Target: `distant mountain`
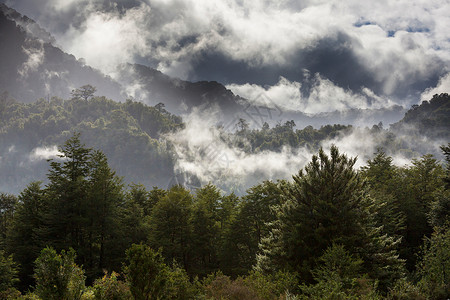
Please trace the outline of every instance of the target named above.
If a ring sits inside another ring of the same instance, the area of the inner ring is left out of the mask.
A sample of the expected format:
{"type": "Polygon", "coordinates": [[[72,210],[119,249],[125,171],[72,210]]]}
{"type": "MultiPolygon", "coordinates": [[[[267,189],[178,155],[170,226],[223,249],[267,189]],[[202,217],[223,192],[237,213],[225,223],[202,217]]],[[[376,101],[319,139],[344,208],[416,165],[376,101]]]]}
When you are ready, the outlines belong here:
{"type": "Polygon", "coordinates": [[[77,60],[74,56],[66,53],[54,45],[54,38],[32,20],[3,4],[0,4],[0,55],[2,63],[0,65],[0,91],[6,91],[14,98],[22,102],[32,102],[41,97],[46,98],[52,96],[68,98],[72,90],[86,84],[90,84],[96,87],[99,94],[118,100],[123,99],[120,85],[109,77],[77,60]]]}
{"type": "Polygon", "coordinates": [[[141,86],[139,100],[148,104],[164,103],[168,110],[175,113],[189,112],[194,107],[201,107],[216,106],[229,116],[243,109],[238,102],[243,100],[219,83],[203,81],[194,83],[170,77],[157,70],[141,65],[126,64],[120,67],[119,78],[115,80],[88,66],[82,61],[56,47],[54,38],[34,21],[1,3],[0,6],[0,55],[2,62],[0,66],[0,92],[6,91],[14,98],[21,102],[30,103],[39,98],[48,98],[55,96],[67,99],[73,89],[88,84],[95,86],[98,94],[117,101],[122,101],[128,97],[127,91],[137,85],[141,86]]]}
{"type": "Polygon", "coordinates": [[[167,109],[172,112],[177,114],[188,112],[194,107],[198,107],[205,108],[213,106],[217,106],[224,114],[229,115],[241,112],[244,108],[241,104],[246,100],[235,95],[223,85],[215,81],[210,81],[190,82],[170,77],[155,69],[139,64],[125,64],[120,67],[119,77],[119,81],[128,86],[138,86],[137,97],[143,99],[147,99],[151,101],[149,104],[155,105],[159,102],[164,103],[167,109]]]}
{"type": "Polygon", "coordinates": [[[441,139],[449,141],[450,139],[450,95],[446,93],[434,95],[430,101],[424,101],[419,105],[414,105],[405,115],[400,121],[392,125],[392,130],[399,132],[407,132],[410,134],[424,135],[432,139],[441,139]]]}
{"type": "Polygon", "coordinates": [[[35,22],[3,4],[0,4],[0,55],[1,59],[0,70],[0,92],[6,91],[19,102],[31,103],[40,98],[49,98],[56,96],[68,100],[73,89],[90,83],[97,88],[97,94],[118,101],[123,101],[133,95],[136,100],[153,106],[161,102],[169,112],[177,114],[190,113],[194,107],[202,108],[215,107],[221,109],[219,124],[235,123],[240,118],[248,120],[253,128],[260,128],[265,121],[272,126],[292,120],[296,122],[298,129],[311,125],[318,128],[327,124],[350,124],[358,126],[371,126],[380,122],[386,125],[396,122],[403,116],[405,110],[400,106],[378,109],[356,109],[311,115],[298,111],[281,111],[276,105],[277,99],[273,99],[274,103],[268,103],[270,107],[264,107],[259,103],[255,104],[233,93],[220,83],[213,81],[190,82],[168,76],[153,68],[137,64],[125,64],[118,67],[117,77],[112,78],[91,67],[55,46],[55,39],[35,22]]]}

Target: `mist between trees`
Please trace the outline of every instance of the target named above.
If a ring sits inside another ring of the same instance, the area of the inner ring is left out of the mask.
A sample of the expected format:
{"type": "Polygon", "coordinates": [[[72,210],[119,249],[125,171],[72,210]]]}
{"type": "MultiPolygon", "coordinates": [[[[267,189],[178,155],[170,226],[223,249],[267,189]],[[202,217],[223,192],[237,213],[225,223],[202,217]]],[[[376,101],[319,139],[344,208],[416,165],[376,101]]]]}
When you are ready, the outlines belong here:
{"type": "Polygon", "coordinates": [[[389,156],[380,149],[362,168],[355,168],[356,159],[341,153],[336,146],[331,146],[329,154],[322,149],[290,180],[264,181],[252,186],[242,197],[221,192],[214,184],[203,185],[193,192],[177,184],[167,190],[155,187],[150,190],[139,184],[125,185],[110,167],[106,155],[81,143],[79,134],[75,134],[59,147],[59,156],[49,161],[48,183],[32,182],[18,195],[1,194],[1,297],[32,299],[322,299],[331,295],[340,299],[362,298],[367,299],[406,297],[412,299],[441,299],[449,296],[450,243],[449,218],[449,176],[450,144],[441,148],[446,158],[446,168],[430,154],[413,160],[410,166],[396,167],[389,156]]]}

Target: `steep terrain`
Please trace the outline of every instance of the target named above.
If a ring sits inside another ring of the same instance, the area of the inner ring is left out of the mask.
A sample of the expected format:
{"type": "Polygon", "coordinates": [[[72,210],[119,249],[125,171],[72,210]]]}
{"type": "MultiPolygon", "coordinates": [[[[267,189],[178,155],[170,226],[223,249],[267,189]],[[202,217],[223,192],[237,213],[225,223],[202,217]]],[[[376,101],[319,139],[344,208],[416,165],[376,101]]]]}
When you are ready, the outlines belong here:
{"type": "Polygon", "coordinates": [[[430,101],[424,101],[419,105],[414,105],[405,115],[400,121],[392,125],[392,131],[415,135],[420,135],[425,136],[431,139],[440,139],[448,141],[450,140],[450,95],[446,93],[434,95],[430,101]]]}
{"type": "Polygon", "coordinates": [[[99,94],[118,100],[125,99],[121,93],[121,86],[109,77],[77,60],[74,56],[66,53],[54,45],[54,39],[37,24],[29,18],[22,16],[14,10],[9,8],[5,4],[0,4],[0,56],[2,60],[0,67],[0,91],[6,91],[14,98],[24,102],[32,102],[39,98],[47,98],[53,96],[68,98],[72,90],[86,84],[95,85],[99,94]]]}

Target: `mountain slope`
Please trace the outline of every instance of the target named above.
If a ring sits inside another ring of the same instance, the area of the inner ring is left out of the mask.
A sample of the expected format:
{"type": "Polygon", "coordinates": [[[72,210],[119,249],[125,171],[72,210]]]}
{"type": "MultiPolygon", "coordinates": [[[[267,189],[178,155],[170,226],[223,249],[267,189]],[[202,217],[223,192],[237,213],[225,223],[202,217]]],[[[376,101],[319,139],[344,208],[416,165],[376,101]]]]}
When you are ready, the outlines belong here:
{"type": "Polygon", "coordinates": [[[46,31],[39,27],[35,22],[3,4],[0,4],[0,56],[2,60],[0,67],[0,91],[7,91],[12,97],[28,103],[42,97],[56,96],[65,98],[69,97],[72,90],[86,84],[95,85],[99,94],[121,101],[121,86],[97,70],[83,64],[72,55],[66,53],[53,45],[54,39],[46,31]]]}
{"type": "Polygon", "coordinates": [[[87,146],[102,150],[107,155],[110,164],[117,172],[119,176],[124,176],[127,182],[140,182],[150,187],[156,185],[165,187],[173,175],[173,154],[165,141],[160,139],[160,135],[171,132],[182,126],[180,118],[167,112],[163,109],[147,106],[141,103],[128,100],[124,103],[120,103],[101,97],[95,97],[88,101],[78,99],[66,100],[54,97],[49,102],[43,99],[27,104],[16,102],[3,96],[0,99],[0,191],[16,193],[24,189],[26,185],[32,181],[44,180],[48,167],[46,159],[55,157],[57,153],[57,146],[62,144],[75,132],[81,132],[81,139],[87,146]]]}
{"type": "Polygon", "coordinates": [[[450,140],[450,95],[446,93],[434,95],[430,101],[424,101],[419,105],[414,105],[405,115],[400,121],[392,125],[393,131],[405,132],[412,134],[424,135],[432,139],[437,139],[450,140]]]}
{"type": "Polygon", "coordinates": [[[137,64],[128,64],[120,66],[120,77],[119,81],[123,83],[127,86],[139,86],[137,97],[150,100],[150,104],[164,103],[169,111],[176,113],[183,113],[188,112],[194,107],[200,107],[204,108],[212,106],[217,106],[225,114],[229,116],[241,112],[244,108],[241,104],[245,99],[235,95],[221,84],[214,81],[209,81],[191,82],[169,77],[157,70],[149,67],[137,64]]]}

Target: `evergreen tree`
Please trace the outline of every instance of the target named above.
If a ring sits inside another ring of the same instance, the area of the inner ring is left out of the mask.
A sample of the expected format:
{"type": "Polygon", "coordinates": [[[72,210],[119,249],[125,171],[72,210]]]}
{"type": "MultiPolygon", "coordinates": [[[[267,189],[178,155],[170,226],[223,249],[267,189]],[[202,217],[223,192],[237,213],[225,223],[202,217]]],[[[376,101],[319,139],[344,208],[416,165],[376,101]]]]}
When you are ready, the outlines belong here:
{"type": "Polygon", "coordinates": [[[50,161],[49,183],[45,190],[45,201],[40,234],[43,239],[42,244],[50,245],[58,249],[66,249],[70,247],[77,250],[78,256],[78,262],[87,268],[88,278],[101,274],[103,268],[110,267],[115,263],[120,266],[115,258],[122,257],[127,246],[122,246],[119,227],[120,221],[120,208],[123,202],[122,190],[123,186],[121,179],[109,167],[106,156],[101,152],[87,148],[80,142],[80,134],[76,134],[68,140],[60,150],[61,154],[59,160],[50,161]]]}
{"type": "Polygon", "coordinates": [[[376,203],[378,208],[375,218],[376,221],[379,226],[383,226],[383,231],[389,235],[397,238],[404,237],[406,226],[405,228],[406,217],[401,208],[402,199],[398,195],[398,189],[400,185],[401,187],[398,169],[393,164],[393,159],[389,156],[379,147],[373,159],[367,161],[367,165],[362,168],[362,175],[366,176],[369,186],[370,195],[376,203]]]}
{"type": "Polygon", "coordinates": [[[431,238],[425,240],[423,248],[422,247],[423,255],[422,259],[418,264],[417,272],[420,277],[419,286],[424,293],[431,299],[448,299],[450,296],[450,227],[445,228],[436,228],[431,237],[431,238]]]}
{"type": "Polygon", "coordinates": [[[17,202],[17,197],[11,194],[0,193],[0,250],[5,249],[6,245],[7,234],[12,224],[14,219],[17,202]]]}
{"type": "Polygon", "coordinates": [[[409,270],[414,270],[416,263],[417,256],[420,250],[424,237],[430,237],[433,230],[430,224],[430,212],[436,200],[436,195],[438,195],[443,191],[444,185],[442,179],[444,172],[442,167],[432,155],[425,155],[418,159],[412,159],[412,166],[402,170],[403,181],[401,184],[402,189],[399,193],[402,200],[401,204],[401,208],[406,217],[406,230],[402,244],[402,255],[407,261],[407,266],[409,270]]]}
{"type": "Polygon", "coordinates": [[[43,244],[40,230],[43,225],[42,215],[44,210],[44,191],[41,187],[41,182],[32,182],[27,187],[19,196],[18,204],[12,229],[9,231],[8,244],[8,249],[10,253],[14,253],[14,257],[20,266],[19,271],[20,285],[24,290],[33,283],[32,275],[35,261],[44,245],[43,244]]]}
{"type": "Polygon", "coordinates": [[[149,238],[150,246],[157,249],[162,248],[162,253],[167,261],[171,261],[175,260],[179,263],[189,272],[191,260],[190,258],[191,242],[192,237],[190,224],[189,220],[192,213],[192,206],[193,198],[189,191],[178,185],[174,185],[168,192],[154,207],[151,216],[151,229],[149,238]]]}
{"type": "Polygon", "coordinates": [[[119,224],[119,214],[118,210],[123,200],[122,188],[123,186],[121,178],[117,177],[108,165],[106,156],[101,151],[94,151],[91,156],[90,161],[90,166],[88,198],[89,200],[87,213],[88,222],[85,230],[87,233],[88,252],[85,262],[85,266],[92,275],[99,275],[106,266],[111,266],[117,244],[117,227],[119,224]]]}
{"type": "Polygon", "coordinates": [[[212,272],[217,270],[218,266],[218,247],[220,238],[219,235],[219,228],[218,209],[222,198],[218,188],[211,184],[208,184],[197,190],[192,209],[192,213],[189,222],[191,226],[192,233],[191,238],[191,246],[192,272],[203,277],[212,272]]]}
{"type": "Polygon", "coordinates": [[[306,282],[312,282],[310,270],[314,269],[321,254],[334,243],[343,245],[351,255],[357,255],[364,261],[363,271],[369,274],[372,278],[380,280],[380,285],[386,285],[401,276],[402,264],[395,249],[398,241],[383,234],[373,218],[376,213],[376,205],[368,195],[366,181],[353,168],[357,158],[349,158],[345,155],[339,153],[337,147],[332,146],[329,158],[321,148],[318,155],[314,155],[311,162],[297,175],[293,176],[294,181],[285,192],[286,202],[279,207],[277,220],[273,224],[268,238],[264,239],[261,246],[262,253],[258,258],[258,268],[267,271],[279,269],[285,269],[300,273],[300,279],[306,282]]]}
{"type": "Polygon", "coordinates": [[[17,266],[13,259],[12,255],[7,256],[3,250],[0,250],[0,299],[6,299],[6,297],[9,293],[14,287],[18,281],[17,274],[17,266]]]}
{"type": "Polygon", "coordinates": [[[58,155],[60,159],[50,161],[50,171],[48,175],[49,183],[46,189],[48,203],[47,206],[48,210],[45,215],[46,237],[49,243],[57,249],[64,249],[71,247],[78,250],[82,263],[84,263],[87,255],[87,242],[84,228],[87,226],[88,222],[89,201],[88,192],[89,187],[88,178],[90,170],[90,165],[89,158],[92,150],[82,145],[80,139],[80,134],[74,134],[59,150],[62,154],[58,155]]]}
{"type": "Polygon", "coordinates": [[[277,182],[265,181],[247,190],[247,195],[243,196],[238,206],[238,210],[235,217],[225,233],[224,258],[223,267],[225,271],[231,275],[244,274],[248,272],[256,262],[256,257],[262,237],[267,236],[269,232],[269,223],[275,220],[276,216],[272,208],[281,204],[283,200],[282,188],[286,183],[282,181],[277,182]]]}

